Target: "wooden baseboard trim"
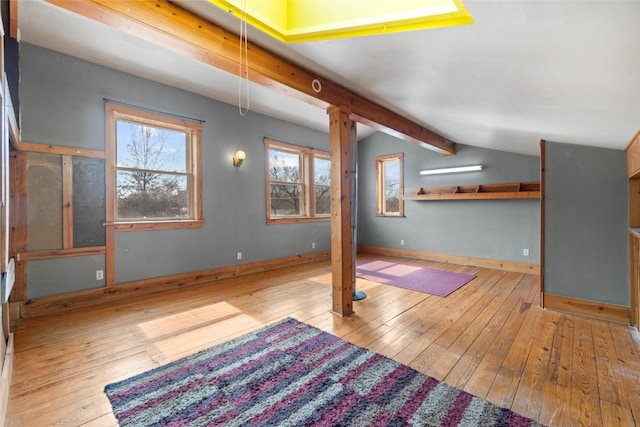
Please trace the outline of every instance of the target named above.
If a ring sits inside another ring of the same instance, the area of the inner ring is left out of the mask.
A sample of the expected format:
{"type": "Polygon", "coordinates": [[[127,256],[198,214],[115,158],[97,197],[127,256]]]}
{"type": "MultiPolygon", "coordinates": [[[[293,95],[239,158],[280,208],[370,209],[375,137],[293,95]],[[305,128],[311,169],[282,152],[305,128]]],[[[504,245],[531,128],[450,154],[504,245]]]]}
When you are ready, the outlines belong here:
{"type": "Polygon", "coordinates": [[[628,307],[605,303],[562,296],[550,294],[544,294],[544,308],[568,313],[582,315],[604,320],[617,322],[626,324],[630,324],[630,308],[628,307]]]}
{"type": "Polygon", "coordinates": [[[259,272],[269,271],[297,265],[330,260],[330,251],[322,251],[257,262],[173,275],[137,281],[59,295],[28,300],[20,305],[20,318],[34,317],[75,308],[86,307],[119,300],[135,296],[154,293],[234,277],[243,276],[259,272]]]}
{"type": "Polygon", "coordinates": [[[6,351],[3,364],[2,371],[0,378],[0,427],[4,427],[6,417],[13,369],[14,351],[14,334],[10,333],[8,337],[6,351]]]}
{"type": "Polygon", "coordinates": [[[412,250],[388,248],[368,245],[358,245],[358,252],[387,256],[425,260],[446,263],[487,268],[515,272],[540,275],[540,266],[536,264],[517,262],[465,256],[444,254],[412,250]]]}

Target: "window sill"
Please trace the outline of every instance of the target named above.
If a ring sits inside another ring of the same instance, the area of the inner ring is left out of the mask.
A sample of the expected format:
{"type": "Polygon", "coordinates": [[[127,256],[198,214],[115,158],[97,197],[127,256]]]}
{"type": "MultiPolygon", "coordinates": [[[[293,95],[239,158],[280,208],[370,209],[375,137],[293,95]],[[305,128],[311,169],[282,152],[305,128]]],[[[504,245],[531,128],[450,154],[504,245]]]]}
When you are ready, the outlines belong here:
{"type": "Polygon", "coordinates": [[[303,217],[281,218],[267,218],[267,225],[288,224],[296,223],[319,222],[329,222],[332,218],[329,216],[323,216],[321,217],[303,217]]]}
{"type": "Polygon", "coordinates": [[[405,218],[405,216],[403,213],[402,215],[398,214],[393,215],[387,214],[376,214],[377,217],[388,218],[405,218]]]}
{"type": "Polygon", "coordinates": [[[106,224],[108,226],[112,226],[115,231],[139,231],[158,230],[202,228],[205,220],[186,220],[184,221],[159,221],[137,222],[121,222],[106,224]]]}

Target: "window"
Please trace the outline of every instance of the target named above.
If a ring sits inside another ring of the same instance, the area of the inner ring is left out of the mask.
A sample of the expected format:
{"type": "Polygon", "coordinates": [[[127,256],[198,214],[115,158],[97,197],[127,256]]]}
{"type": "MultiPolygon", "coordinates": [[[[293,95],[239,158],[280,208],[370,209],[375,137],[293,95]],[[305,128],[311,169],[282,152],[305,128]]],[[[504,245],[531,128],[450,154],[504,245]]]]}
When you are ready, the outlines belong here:
{"type": "Polygon", "coordinates": [[[378,216],[404,216],[402,195],[404,190],[403,185],[403,154],[394,154],[392,155],[380,156],[376,158],[376,166],[377,176],[376,180],[377,212],[378,216]]]}
{"type": "Polygon", "coordinates": [[[29,144],[25,148],[26,178],[26,193],[28,205],[26,242],[27,256],[36,259],[40,256],[52,257],[51,251],[55,251],[56,255],[81,254],[83,249],[96,254],[105,244],[105,187],[104,183],[105,169],[104,153],[99,153],[86,150],[40,144],[29,144]]]}
{"type": "Polygon", "coordinates": [[[331,211],[331,165],[330,158],[319,155],[315,155],[314,158],[314,177],[315,199],[315,215],[330,215],[331,211]]]}
{"type": "Polygon", "coordinates": [[[127,225],[117,229],[157,229],[195,227],[201,226],[201,181],[200,152],[201,124],[133,109],[113,104],[107,104],[107,161],[109,169],[108,188],[110,199],[107,222],[127,225]]]}
{"type": "Polygon", "coordinates": [[[326,220],[330,219],[331,198],[330,175],[331,165],[329,153],[305,147],[288,144],[265,138],[266,180],[267,224],[326,220]]]}

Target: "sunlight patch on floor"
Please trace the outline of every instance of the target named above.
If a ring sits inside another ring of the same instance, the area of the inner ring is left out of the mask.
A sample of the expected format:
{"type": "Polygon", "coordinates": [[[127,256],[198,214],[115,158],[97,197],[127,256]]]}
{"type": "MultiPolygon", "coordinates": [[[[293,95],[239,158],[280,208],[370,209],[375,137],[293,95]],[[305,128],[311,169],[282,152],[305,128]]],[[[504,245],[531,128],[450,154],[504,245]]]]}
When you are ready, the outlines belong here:
{"type": "Polygon", "coordinates": [[[213,304],[186,311],[145,322],[138,324],[139,328],[146,338],[153,340],[158,338],[177,334],[187,330],[196,328],[203,324],[207,325],[213,323],[218,322],[230,317],[236,316],[242,312],[226,302],[222,302],[213,304]]]}

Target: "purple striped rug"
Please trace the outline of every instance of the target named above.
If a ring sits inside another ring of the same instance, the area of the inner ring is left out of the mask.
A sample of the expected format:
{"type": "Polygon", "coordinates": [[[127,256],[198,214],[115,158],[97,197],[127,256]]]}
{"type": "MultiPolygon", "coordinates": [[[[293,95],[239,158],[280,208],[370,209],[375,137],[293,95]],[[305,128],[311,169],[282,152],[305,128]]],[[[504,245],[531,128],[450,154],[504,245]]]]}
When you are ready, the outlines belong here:
{"type": "Polygon", "coordinates": [[[385,357],[349,343],[316,328],[289,318],[281,322],[123,381],[107,385],[104,390],[111,402],[113,411],[121,426],[506,426],[515,427],[536,426],[540,424],[438,381],[385,357]]]}
{"type": "Polygon", "coordinates": [[[356,264],[356,276],[367,280],[430,294],[445,297],[470,281],[476,276],[472,275],[419,267],[382,261],[369,261],[356,264]]]}

